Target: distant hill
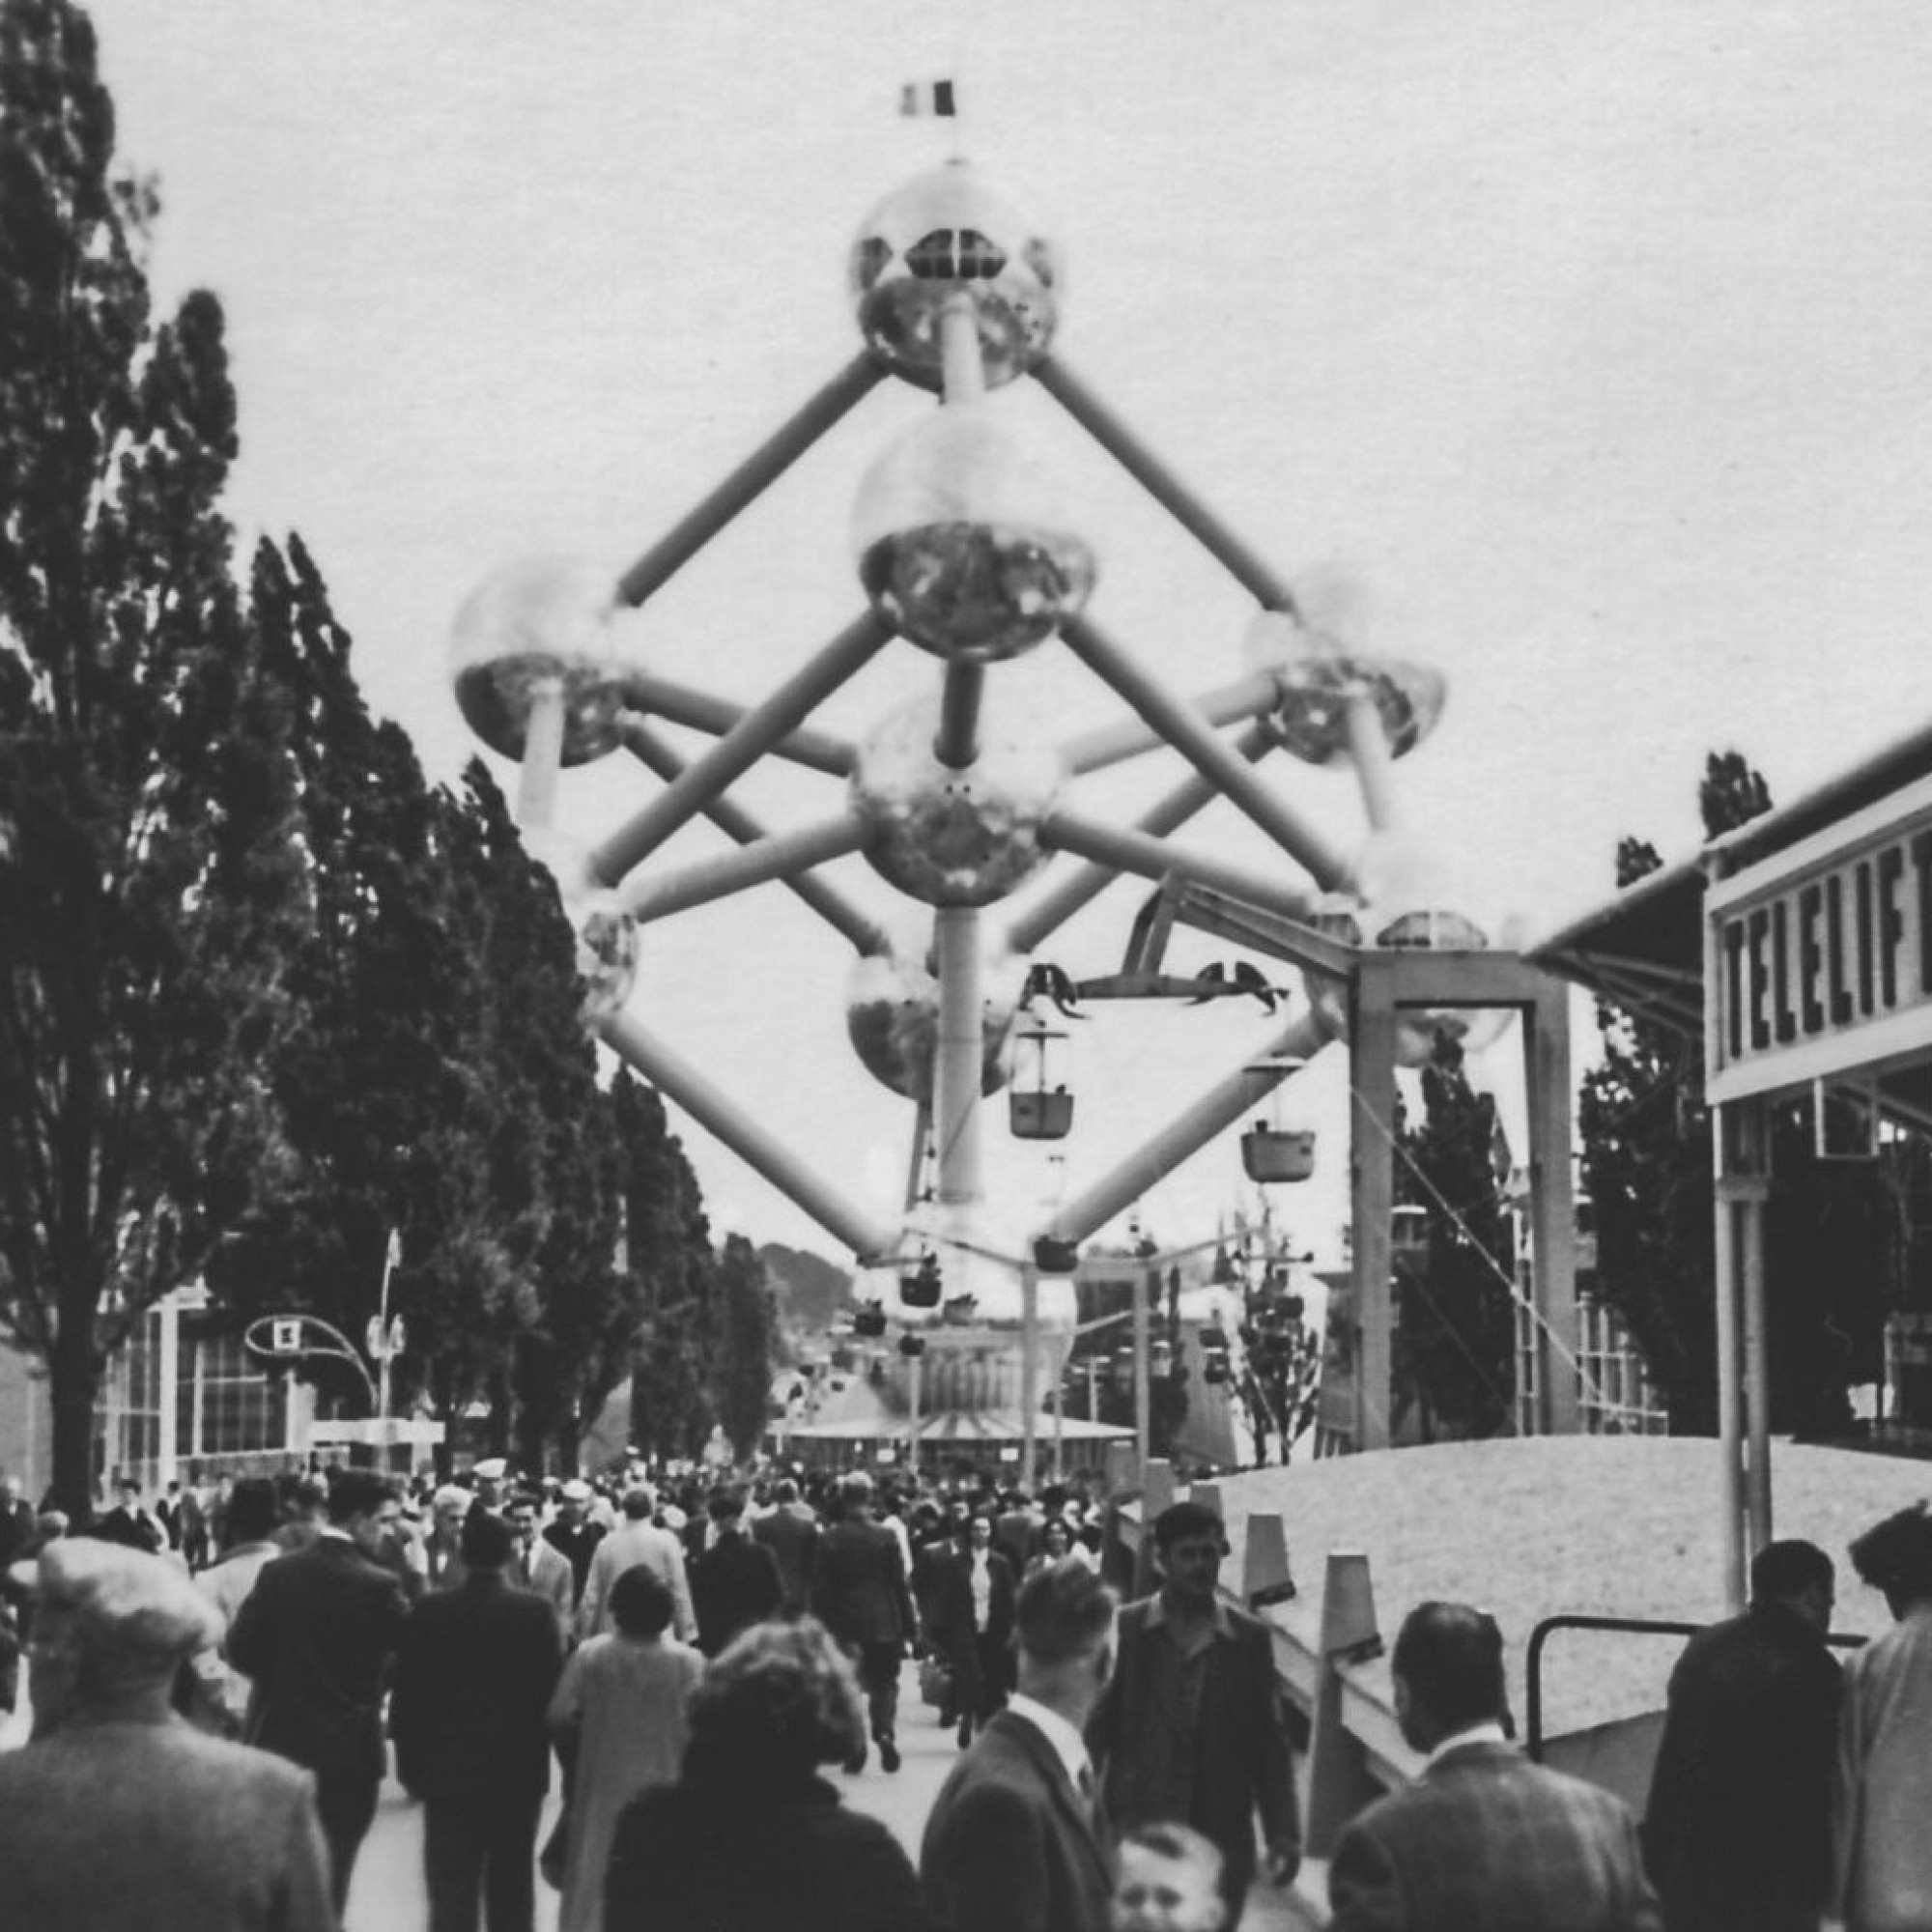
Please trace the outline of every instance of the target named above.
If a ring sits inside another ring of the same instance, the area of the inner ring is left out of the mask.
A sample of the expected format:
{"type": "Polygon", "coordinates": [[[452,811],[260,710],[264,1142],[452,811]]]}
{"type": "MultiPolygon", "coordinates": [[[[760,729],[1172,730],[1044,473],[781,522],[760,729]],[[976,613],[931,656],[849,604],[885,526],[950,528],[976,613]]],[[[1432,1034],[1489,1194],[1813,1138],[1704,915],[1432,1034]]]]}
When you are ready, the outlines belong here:
{"type": "Polygon", "coordinates": [[[815,1254],[769,1242],[756,1251],[777,1292],[780,1317],[784,1325],[806,1332],[822,1332],[831,1326],[847,1304],[852,1275],[815,1254]]]}

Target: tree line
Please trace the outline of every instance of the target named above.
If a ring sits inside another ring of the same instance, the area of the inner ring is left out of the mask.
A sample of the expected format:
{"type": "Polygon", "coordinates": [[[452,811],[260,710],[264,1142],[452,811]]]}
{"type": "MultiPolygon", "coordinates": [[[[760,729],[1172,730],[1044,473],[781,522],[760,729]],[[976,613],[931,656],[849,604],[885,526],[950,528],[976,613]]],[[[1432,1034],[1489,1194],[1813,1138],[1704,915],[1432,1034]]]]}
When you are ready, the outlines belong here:
{"type": "Polygon", "coordinates": [[[392,1229],[401,1236],[390,1303],[411,1330],[394,1385],[447,1416],[483,1398],[500,1447],[533,1463],[565,1457],[614,1387],[636,1369],[637,1422],[649,1447],[695,1449],[717,1420],[738,1443],[755,1439],[765,1413],[770,1318],[762,1265],[741,1236],[714,1250],[700,1191],[654,1092],[622,1073],[606,1087],[582,1024],[575,939],[546,872],[526,854],[500,791],[480,759],[452,786],[429,783],[404,731],[369,714],[317,563],[295,535],[241,557],[221,499],[240,436],[220,303],[204,290],[156,315],[144,262],[159,196],[116,166],[113,115],[88,18],[67,0],[0,0],[0,1332],[43,1364],[50,1386],[55,1487],[66,1508],[84,1514],[92,1492],[95,1412],[106,1368],[156,1298],[200,1275],[238,1326],[263,1312],[312,1311],[356,1336],[374,1308],[392,1229]]]}

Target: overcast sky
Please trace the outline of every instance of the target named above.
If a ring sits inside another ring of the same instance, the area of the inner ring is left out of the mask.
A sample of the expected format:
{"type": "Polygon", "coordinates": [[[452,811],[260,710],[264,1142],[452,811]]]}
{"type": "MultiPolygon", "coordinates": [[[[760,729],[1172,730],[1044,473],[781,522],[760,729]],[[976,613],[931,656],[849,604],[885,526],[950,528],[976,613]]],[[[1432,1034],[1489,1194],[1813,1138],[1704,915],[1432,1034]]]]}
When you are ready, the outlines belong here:
{"type": "MultiPolygon", "coordinates": [[[[409,727],[432,775],[453,779],[472,751],[445,674],[450,616],[483,575],[525,554],[572,552],[619,571],[855,351],[842,266],[862,214],[903,177],[958,146],[1040,210],[1070,263],[1061,353],[1286,575],[1341,563],[1363,584],[1360,640],[1441,667],[1451,683],[1442,727],[1399,772],[1403,809],[1452,855],[1472,911],[1547,930],[1605,894],[1620,832],[1689,852],[1703,752],[1743,749],[1783,801],[1926,720],[1932,681],[1919,633],[1932,598],[1928,136],[1932,18],[1906,0],[1853,9],[1682,0],[1152,4],[575,4],[103,0],[94,5],[126,162],[158,177],[164,204],[152,269],[165,298],[207,284],[226,304],[244,444],[229,505],[242,534],[300,532],[324,570],[372,703],[409,727]],[[965,115],[955,130],[896,116],[902,82],[952,75],[965,115]]],[[[910,1113],[858,1068],[841,1024],[849,951],[783,893],[772,889],[648,930],[636,1010],[873,1214],[895,1212],[910,1113]]],[[[668,675],[752,700],[860,609],[846,525],[867,462],[928,402],[890,384],[650,604],[636,636],[668,675]]],[[[1102,561],[1092,614],[1178,689],[1207,689],[1238,671],[1251,603],[1038,393],[1018,398],[1102,561]]],[[[1083,1112],[1063,1171],[1075,1190],[1257,1043],[1258,1011],[1114,1009],[1082,1029],[1069,1069],[1083,1112]]],[[[1277,1208],[1324,1251],[1343,1211],[1345,1072],[1332,1053],[1301,1079],[1285,1117],[1323,1126],[1321,1179],[1277,1208]]],[[[1052,645],[991,679],[1003,714],[1066,728],[1112,719],[1119,705],[1052,645]]],[[[688,1122],[684,1133],[719,1227],[838,1248],[688,1122]]],[[[1253,1200],[1230,1137],[1149,1198],[1154,1232],[1178,1243],[1253,1200]]],[[[655,781],[622,757],[563,778],[560,821],[592,839],[649,799],[655,781]]],[[[936,681],[932,660],[899,643],[826,708],[825,724],[852,734],[936,681]]],[[[1112,969],[1142,889],[1122,884],[1046,950],[1076,976],[1112,969]]],[[[993,1122],[988,1138],[1002,1215],[1023,1227],[1064,1175],[993,1122]]],[[[1364,829],[1349,780],[1273,760],[1270,781],[1345,846],[1364,829]]],[[[784,770],[753,774],[744,802],[779,823],[832,812],[835,781],[784,770]]],[[[1130,817],[1179,775],[1171,756],[1082,783],[1076,804],[1130,817]]],[[[1186,836],[1258,864],[1267,851],[1221,808],[1186,836]]],[[[831,873],[880,911],[893,897],[856,859],[831,873]]],[[[652,863],[677,864],[720,845],[696,825],[652,863]]]]}

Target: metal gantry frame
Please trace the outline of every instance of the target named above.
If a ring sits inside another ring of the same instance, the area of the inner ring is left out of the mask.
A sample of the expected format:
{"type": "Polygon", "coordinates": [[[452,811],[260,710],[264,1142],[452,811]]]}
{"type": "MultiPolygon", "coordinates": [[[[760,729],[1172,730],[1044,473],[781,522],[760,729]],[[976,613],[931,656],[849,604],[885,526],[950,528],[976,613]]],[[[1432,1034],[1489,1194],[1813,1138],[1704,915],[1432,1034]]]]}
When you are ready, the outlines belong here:
{"type": "MultiPolygon", "coordinates": [[[[1201,909],[1217,906],[1224,928],[1340,985],[1355,1025],[1350,1054],[1359,1107],[1385,1128],[1393,1091],[1395,1011],[1411,1002],[1501,1004],[1530,1014],[1540,1301],[1553,1323],[1569,1284],[1567,1094],[1556,1070],[1562,1037],[1544,981],[1507,954],[1389,953],[1318,928],[1323,896],[1354,886],[1350,861],[1255,768],[1276,738],[1268,720],[1292,696],[1280,671],[1267,668],[1188,698],[1076,609],[1059,619],[1058,638],[1125,707],[1118,723],[1070,736],[1055,749],[1066,783],[1161,747],[1179,751],[1192,772],[1129,828],[1111,824],[1055,797],[1036,827],[1039,847],[1075,859],[1005,926],[1006,945],[1022,958],[1122,874],[1149,878],[1201,909]],[[1213,799],[1226,800],[1264,835],[1289,867],[1237,866],[1171,837],[1213,799]]],[[[853,805],[785,830],[768,830],[729,795],[732,784],[767,756],[841,779],[853,773],[859,750],[810,723],[816,710],[895,641],[895,620],[874,604],[758,703],[745,706],[643,669],[623,673],[618,740],[664,788],[588,852],[590,883],[613,891],[631,922],[651,922],[769,882],[782,883],[865,955],[889,952],[884,926],[818,875],[824,864],[871,849],[877,835],[853,805]],[[668,839],[697,816],[707,816],[738,849],[676,868],[650,866],[668,839]],[[689,760],[659,734],[656,718],[713,736],[709,750],[689,760]]],[[[914,1187],[928,1134],[936,1150],[936,1198],[952,1230],[969,1229],[985,1194],[980,1139],[983,1053],[982,903],[930,902],[939,1010],[930,1096],[916,1108],[914,1187]]],[[[604,1042],[868,1265],[889,1264],[904,1251],[905,1228],[859,1209],[631,1012],[614,1010],[597,1021],[604,1042]]],[[[1228,1127],[1334,1037],[1335,1020],[1300,1009],[1138,1148],[1051,1215],[1039,1236],[1077,1245],[1228,1127]]],[[[615,582],[614,603],[639,608],[895,370],[870,347],[847,364],[615,582]]],[[[1155,456],[1058,353],[1047,352],[1027,372],[1256,598],[1262,610],[1302,625],[1291,586],[1155,456]]],[[[1386,1154],[1358,1130],[1355,1152],[1356,1269],[1363,1310],[1381,1324],[1376,1375],[1386,1387],[1387,1230],[1373,1225],[1388,1198],[1386,1154]]],[[[522,752],[519,815],[527,830],[550,825],[564,751],[564,688],[560,677],[532,687],[522,752]]],[[[956,652],[941,666],[933,756],[950,771],[970,774],[978,760],[988,664],[956,652]]],[[[1365,823],[1378,832],[1389,825],[1391,744],[1371,690],[1347,696],[1336,749],[1356,774],[1365,823]]],[[[986,388],[976,286],[962,282],[937,309],[940,408],[976,405],[986,388]]],[[[1030,1332],[1021,1359],[1029,1451],[1037,1368],[1030,1333],[1038,1282],[1031,1257],[1013,1257],[1030,1332]]],[[[1386,1406],[1379,1391],[1364,1409],[1359,1444],[1373,1446],[1386,1406]]],[[[1574,1425],[1575,1405],[1554,1399],[1550,1426],[1574,1425]]]]}

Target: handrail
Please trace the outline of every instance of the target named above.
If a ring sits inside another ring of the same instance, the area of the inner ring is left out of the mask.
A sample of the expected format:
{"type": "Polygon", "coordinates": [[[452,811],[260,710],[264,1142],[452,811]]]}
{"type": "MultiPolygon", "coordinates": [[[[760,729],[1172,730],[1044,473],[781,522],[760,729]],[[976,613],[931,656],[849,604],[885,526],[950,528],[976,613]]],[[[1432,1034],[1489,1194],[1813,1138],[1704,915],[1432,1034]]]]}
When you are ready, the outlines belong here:
{"type": "MultiPolygon", "coordinates": [[[[1526,1753],[1535,1762],[1543,1761],[1543,1720],[1541,1664],[1543,1649],[1549,1634],[1562,1628],[1692,1636],[1711,1627],[1709,1623],[1686,1622],[1580,1614],[1559,1614],[1542,1620],[1532,1631],[1525,1651],[1526,1703],[1526,1753]]],[[[1833,1648],[1859,1649],[1867,1639],[1857,1634],[1830,1634],[1823,1640],[1833,1648]]]]}

